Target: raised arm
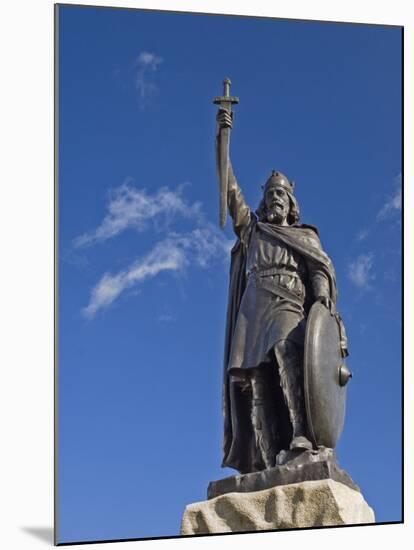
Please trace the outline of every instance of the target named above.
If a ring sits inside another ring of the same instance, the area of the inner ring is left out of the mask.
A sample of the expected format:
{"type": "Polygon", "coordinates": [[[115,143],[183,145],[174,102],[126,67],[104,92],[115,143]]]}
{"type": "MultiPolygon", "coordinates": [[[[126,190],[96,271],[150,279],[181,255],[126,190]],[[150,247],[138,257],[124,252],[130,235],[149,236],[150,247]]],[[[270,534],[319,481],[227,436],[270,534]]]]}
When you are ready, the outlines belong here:
{"type": "MultiPolygon", "coordinates": [[[[233,171],[231,163],[229,161],[227,200],[228,209],[233,221],[233,228],[237,236],[242,240],[245,238],[246,232],[251,220],[251,211],[244,198],[233,171]]],[[[224,110],[219,110],[217,117],[216,155],[217,165],[219,165],[220,157],[220,146],[221,128],[231,128],[232,124],[232,117],[224,110]]]]}

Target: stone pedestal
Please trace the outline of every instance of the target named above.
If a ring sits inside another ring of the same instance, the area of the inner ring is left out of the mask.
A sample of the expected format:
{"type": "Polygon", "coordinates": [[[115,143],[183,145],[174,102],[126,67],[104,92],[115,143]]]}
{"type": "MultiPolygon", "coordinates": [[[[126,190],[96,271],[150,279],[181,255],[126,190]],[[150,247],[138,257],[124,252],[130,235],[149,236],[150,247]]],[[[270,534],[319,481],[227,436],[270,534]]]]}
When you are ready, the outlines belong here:
{"type": "Polygon", "coordinates": [[[251,492],[229,492],[205,501],[194,503],[187,506],[182,519],[181,530],[182,535],[254,531],[267,530],[371,523],[375,521],[373,510],[368,505],[359,491],[332,479],[322,479],[281,485],[251,492]]]}
{"type": "Polygon", "coordinates": [[[339,467],[334,450],[319,446],[318,450],[296,451],[282,451],[278,454],[275,467],[256,472],[240,475],[231,476],[217,481],[210,482],[208,489],[208,500],[226,493],[259,491],[281,485],[285,485],[307,481],[312,481],[328,479],[339,482],[359,492],[359,488],[345,471],[339,467]]]}

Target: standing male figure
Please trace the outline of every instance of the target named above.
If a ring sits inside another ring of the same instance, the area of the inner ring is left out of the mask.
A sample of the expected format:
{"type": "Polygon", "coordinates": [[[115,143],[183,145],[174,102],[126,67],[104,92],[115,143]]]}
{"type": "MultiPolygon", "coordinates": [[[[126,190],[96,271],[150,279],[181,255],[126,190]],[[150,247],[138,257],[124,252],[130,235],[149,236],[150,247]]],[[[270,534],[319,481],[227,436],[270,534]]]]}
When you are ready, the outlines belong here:
{"type": "MultiPolygon", "coordinates": [[[[273,171],[263,188],[263,198],[256,212],[251,211],[244,199],[229,163],[227,205],[238,240],[232,252],[226,334],[223,398],[224,424],[223,466],[234,467],[242,473],[257,471],[275,466],[277,454],[283,449],[297,451],[312,449],[313,445],[309,438],[305,408],[303,374],[303,352],[306,317],[312,303],[318,300],[333,311],[337,295],[334,270],[331,261],[322,249],[315,226],[299,224],[299,207],[293,192],[293,184],[281,172],[273,171]]],[[[219,164],[221,129],[232,127],[232,118],[226,110],[218,110],[217,155],[219,164]]]]}

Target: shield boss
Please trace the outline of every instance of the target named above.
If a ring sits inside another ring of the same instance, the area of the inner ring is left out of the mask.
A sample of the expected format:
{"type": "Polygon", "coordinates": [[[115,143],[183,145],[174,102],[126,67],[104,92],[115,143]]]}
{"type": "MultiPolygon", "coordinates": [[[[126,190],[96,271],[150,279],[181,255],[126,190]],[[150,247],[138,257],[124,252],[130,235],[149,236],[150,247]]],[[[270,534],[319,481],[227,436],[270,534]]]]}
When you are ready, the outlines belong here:
{"type": "Polygon", "coordinates": [[[346,398],[346,383],[350,374],[346,367],[341,353],[339,324],[335,316],[323,305],[319,302],[315,302],[312,307],[308,316],[305,339],[304,360],[304,380],[305,400],[309,432],[315,446],[324,446],[330,448],[334,448],[341,434],[344,422],[346,398]]]}

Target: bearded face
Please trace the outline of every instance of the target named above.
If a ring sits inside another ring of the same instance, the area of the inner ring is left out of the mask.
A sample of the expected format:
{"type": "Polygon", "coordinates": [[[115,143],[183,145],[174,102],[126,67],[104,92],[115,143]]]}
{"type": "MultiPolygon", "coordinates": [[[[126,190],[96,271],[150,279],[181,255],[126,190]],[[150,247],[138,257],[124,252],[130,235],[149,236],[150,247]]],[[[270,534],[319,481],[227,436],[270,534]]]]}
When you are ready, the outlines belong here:
{"type": "Polygon", "coordinates": [[[266,189],[264,197],[267,219],[271,223],[275,223],[279,225],[287,225],[287,220],[290,209],[290,202],[288,193],[281,185],[271,185],[266,189]]]}

